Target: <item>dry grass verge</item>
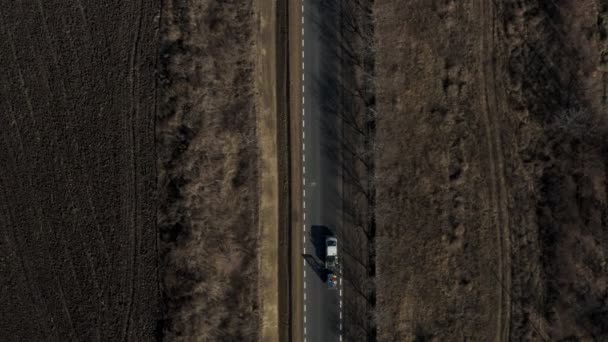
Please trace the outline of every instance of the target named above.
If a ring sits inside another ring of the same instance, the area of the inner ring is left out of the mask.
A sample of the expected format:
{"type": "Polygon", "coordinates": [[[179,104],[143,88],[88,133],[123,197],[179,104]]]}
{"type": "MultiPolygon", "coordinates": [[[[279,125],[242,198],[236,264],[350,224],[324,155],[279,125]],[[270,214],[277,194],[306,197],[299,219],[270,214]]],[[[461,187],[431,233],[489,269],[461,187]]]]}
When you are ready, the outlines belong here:
{"type": "Polygon", "coordinates": [[[606,7],[595,1],[437,1],[376,1],[378,54],[378,142],[383,151],[377,154],[378,282],[377,316],[380,341],[449,340],[501,340],[592,341],[608,339],[607,317],[608,293],[606,228],[608,213],[606,189],[606,77],[605,73],[606,7]]]}
{"type": "Polygon", "coordinates": [[[255,104],[253,82],[253,34],[255,27],[252,1],[175,1],[164,4],[162,23],[162,91],[161,108],[157,123],[159,182],[161,206],[158,219],[163,260],[165,316],[162,327],[165,340],[202,341],[254,341],[258,339],[260,321],[257,297],[258,262],[258,159],[255,104]]]}
{"type": "Polygon", "coordinates": [[[500,214],[500,188],[497,180],[501,170],[495,160],[495,136],[488,119],[488,110],[482,98],[486,85],[482,61],[484,52],[481,40],[483,30],[492,30],[480,24],[481,10],[475,1],[453,2],[448,0],[431,7],[428,1],[393,1],[379,0],[375,2],[377,55],[377,97],[378,101],[376,170],[377,210],[377,303],[378,341],[452,340],[493,341],[501,318],[498,281],[500,238],[496,233],[502,229],[500,214]]]}

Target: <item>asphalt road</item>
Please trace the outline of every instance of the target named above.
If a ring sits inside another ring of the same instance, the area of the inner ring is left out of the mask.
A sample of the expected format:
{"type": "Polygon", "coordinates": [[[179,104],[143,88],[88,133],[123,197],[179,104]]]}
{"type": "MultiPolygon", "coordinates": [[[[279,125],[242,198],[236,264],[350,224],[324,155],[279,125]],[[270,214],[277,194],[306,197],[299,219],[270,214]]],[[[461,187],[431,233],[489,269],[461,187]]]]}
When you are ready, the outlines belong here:
{"type": "Polygon", "coordinates": [[[338,289],[329,289],[326,284],[327,273],[324,268],[325,240],[326,236],[335,236],[339,230],[341,207],[341,184],[340,165],[337,140],[340,134],[339,121],[334,111],[339,98],[335,85],[339,70],[339,60],[336,53],[336,30],[339,17],[338,11],[332,9],[338,1],[334,0],[303,0],[303,114],[303,159],[304,247],[304,332],[305,341],[321,342],[326,341],[341,341],[341,281],[338,289]]]}

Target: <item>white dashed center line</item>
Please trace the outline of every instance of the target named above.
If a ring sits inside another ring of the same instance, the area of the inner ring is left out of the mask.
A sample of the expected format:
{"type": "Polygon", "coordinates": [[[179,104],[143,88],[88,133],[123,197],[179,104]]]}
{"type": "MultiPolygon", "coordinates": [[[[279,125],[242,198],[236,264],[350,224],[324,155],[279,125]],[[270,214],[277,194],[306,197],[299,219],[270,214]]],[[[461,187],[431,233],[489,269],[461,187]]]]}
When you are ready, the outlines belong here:
{"type": "MultiPolygon", "coordinates": [[[[302,118],[302,180],[303,218],[303,254],[306,255],[306,209],[306,193],[305,186],[306,182],[305,173],[305,149],[306,145],[305,138],[305,87],[304,78],[305,80],[304,41],[305,43],[304,34],[304,1],[302,0],[302,11],[301,15],[302,29],[301,33],[302,65],[302,118]]],[[[307,306],[306,277],[306,260],[303,260],[303,275],[304,279],[303,284],[303,303],[304,313],[303,317],[304,337],[304,342],[306,342],[307,329],[306,310],[307,306]]]]}
{"type": "MultiPolygon", "coordinates": [[[[301,32],[301,45],[302,71],[301,76],[302,98],[302,180],[303,230],[303,254],[306,255],[306,228],[307,224],[306,219],[306,159],[305,155],[306,147],[306,141],[305,126],[306,122],[305,99],[305,54],[304,50],[305,42],[305,30],[304,26],[305,20],[305,14],[304,0],[302,0],[301,11],[301,21],[302,25],[301,32]]],[[[307,263],[305,259],[303,262],[304,267],[303,274],[304,279],[303,284],[303,308],[304,312],[303,319],[304,342],[307,340],[307,319],[306,315],[307,307],[307,301],[306,278],[307,273],[306,266],[307,263]]],[[[339,312],[339,338],[341,342],[343,340],[342,321],[342,280],[339,278],[339,303],[340,307],[339,312]]],[[[313,181],[312,186],[316,185],[313,181]]]]}

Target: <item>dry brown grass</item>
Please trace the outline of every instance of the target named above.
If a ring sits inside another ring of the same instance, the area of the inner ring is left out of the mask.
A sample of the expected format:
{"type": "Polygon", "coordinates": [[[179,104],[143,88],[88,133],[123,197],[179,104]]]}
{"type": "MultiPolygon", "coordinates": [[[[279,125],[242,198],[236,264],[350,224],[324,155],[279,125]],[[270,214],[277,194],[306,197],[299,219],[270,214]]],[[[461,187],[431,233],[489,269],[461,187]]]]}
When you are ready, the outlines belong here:
{"type": "Polygon", "coordinates": [[[495,338],[501,315],[498,283],[500,242],[497,232],[502,228],[500,213],[500,185],[492,171],[496,161],[492,156],[495,145],[489,121],[485,115],[488,111],[482,99],[486,84],[481,62],[481,40],[483,27],[478,22],[481,9],[475,6],[475,1],[455,2],[439,2],[433,7],[426,1],[376,1],[377,45],[377,95],[378,101],[377,140],[380,148],[376,155],[377,203],[377,305],[378,341],[453,340],[491,341],[495,338]]]}
{"type": "Polygon", "coordinates": [[[259,326],[257,297],[258,195],[256,121],[252,74],[254,45],[252,41],[254,26],[252,2],[177,1],[166,3],[163,13],[163,56],[161,113],[158,118],[157,137],[159,144],[159,184],[162,207],[158,213],[164,264],[164,280],[165,318],[163,327],[166,340],[229,341],[253,341],[257,339],[259,326]]]}
{"type": "Polygon", "coordinates": [[[378,139],[383,151],[377,154],[378,234],[378,306],[379,340],[520,340],[606,340],[607,271],[607,220],[605,131],[593,128],[605,120],[605,78],[602,51],[606,47],[605,9],[593,1],[434,1],[380,1],[376,2],[378,54],[378,139]]]}

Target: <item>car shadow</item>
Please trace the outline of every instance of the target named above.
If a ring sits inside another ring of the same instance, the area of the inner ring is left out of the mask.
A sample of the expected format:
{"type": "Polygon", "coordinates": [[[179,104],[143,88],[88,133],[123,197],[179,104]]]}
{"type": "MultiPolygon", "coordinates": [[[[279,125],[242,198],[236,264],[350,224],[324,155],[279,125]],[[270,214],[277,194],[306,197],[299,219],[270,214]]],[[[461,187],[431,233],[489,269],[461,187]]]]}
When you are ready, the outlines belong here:
{"type": "Polygon", "coordinates": [[[321,280],[321,281],[326,283],[329,272],[324,266],[324,262],[323,262],[314,256],[310,254],[303,254],[303,257],[309,266],[321,280]]]}
{"type": "Polygon", "coordinates": [[[320,225],[312,225],[310,235],[311,242],[314,247],[316,256],[320,259],[323,264],[325,262],[326,254],[326,241],[325,243],[326,238],[334,236],[333,232],[326,226],[320,225]]]}

